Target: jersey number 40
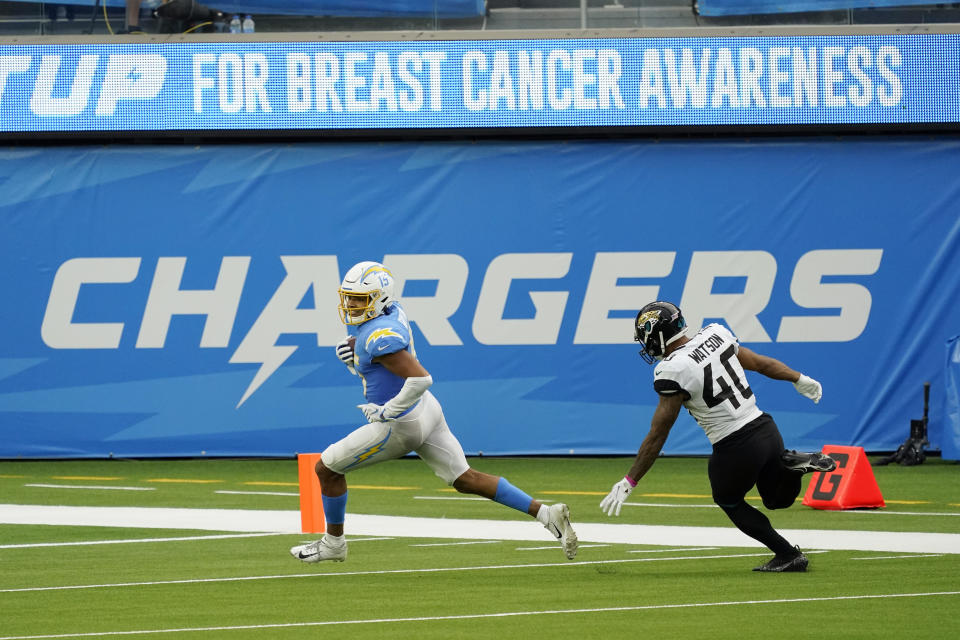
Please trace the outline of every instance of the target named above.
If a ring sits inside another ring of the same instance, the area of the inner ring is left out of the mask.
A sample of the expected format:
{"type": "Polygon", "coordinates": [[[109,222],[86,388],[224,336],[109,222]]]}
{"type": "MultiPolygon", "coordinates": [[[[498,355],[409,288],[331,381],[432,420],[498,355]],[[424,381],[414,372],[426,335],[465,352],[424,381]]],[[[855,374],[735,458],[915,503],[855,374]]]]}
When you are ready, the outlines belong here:
{"type": "Polygon", "coordinates": [[[708,363],[703,370],[703,399],[708,408],[713,408],[726,400],[730,401],[734,408],[740,408],[740,403],[735,392],[739,391],[740,396],[745,399],[750,398],[753,394],[752,389],[740,377],[735,368],[731,365],[730,360],[735,354],[735,348],[732,344],[720,354],[720,361],[733,383],[735,390],[722,374],[716,378],[716,384],[720,389],[720,393],[715,393],[712,363],[708,363]]]}

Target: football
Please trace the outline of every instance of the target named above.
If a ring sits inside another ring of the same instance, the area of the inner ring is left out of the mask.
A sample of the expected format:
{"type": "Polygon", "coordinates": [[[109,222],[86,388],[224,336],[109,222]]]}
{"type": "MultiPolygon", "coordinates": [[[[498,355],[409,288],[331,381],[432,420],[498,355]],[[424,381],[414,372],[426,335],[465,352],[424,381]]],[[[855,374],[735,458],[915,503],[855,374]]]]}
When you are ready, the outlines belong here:
{"type": "Polygon", "coordinates": [[[352,351],[355,348],[356,338],[355,336],[349,336],[347,340],[347,343],[350,347],[352,351]]]}

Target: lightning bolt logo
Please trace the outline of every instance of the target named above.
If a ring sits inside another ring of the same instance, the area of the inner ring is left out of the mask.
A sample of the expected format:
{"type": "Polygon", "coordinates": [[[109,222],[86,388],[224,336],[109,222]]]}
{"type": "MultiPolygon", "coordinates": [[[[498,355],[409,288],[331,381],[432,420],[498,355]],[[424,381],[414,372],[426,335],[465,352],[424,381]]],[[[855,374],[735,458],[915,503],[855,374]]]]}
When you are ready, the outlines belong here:
{"type": "MultiPolygon", "coordinates": [[[[287,274],[260,315],[230,359],[230,363],[258,363],[260,367],[237,405],[238,409],[299,347],[291,345],[276,345],[277,338],[283,333],[316,334],[318,345],[335,344],[337,335],[342,332],[342,327],[337,320],[336,314],[322,313],[315,309],[302,309],[297,307],[309,290],[313,288],[315,305],[320,292],[327,291],[334,292],[328,297],[334,300],[339,284],[336,256],[281,256],[287,274]]],[[[335,301],[331,300],[329,306],[335,308],[335,301]]]]}
{"type": "Polygon", "coordinates": [[[246,338],[234,353],[229,362],[234,363],[257,363],[261,365],[236,407],[239,408],[299,347],[293,346],[277,346],[273,344],[259,344],[253,343],[249,344],[246,338]]]}
{"type": "Polygon", "coordinates": [[[347,469],[353,467],[363,462],[381,451],[392,433],[392,427],[390,427],[386,435],[382,440],[367,448],[358,454],[354,456],[354,461],[344,469],[347,469]]]}
{"type": "Polygon", "coordinates": [[[390,337],[396,337],[402,339],[402,336],[391,329],[387,328],[381,328],[383,329],[378,329],[372,332],[365,342],[365,348],[369,349],[370,344],[379,338],[390,337]]]}
{"type": "MultiPolygon", "coordinates": [[[[385,267],[382,265],[377,264],[366,269],[362,275],[360,279],[361,282],[371,273],[381,272],[386,274],[392,278],[393,274],[385,267]]],[[[381,284],[386,284],[381,277],[381,284]]]]}

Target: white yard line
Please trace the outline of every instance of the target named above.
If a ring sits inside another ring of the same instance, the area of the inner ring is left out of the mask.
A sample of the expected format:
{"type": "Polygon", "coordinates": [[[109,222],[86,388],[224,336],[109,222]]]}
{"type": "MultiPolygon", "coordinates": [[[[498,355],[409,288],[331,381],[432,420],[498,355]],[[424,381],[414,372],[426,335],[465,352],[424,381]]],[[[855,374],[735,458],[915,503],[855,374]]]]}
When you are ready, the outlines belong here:
{"type": "MultiPolygon", "coordinates": [[[[87,541],[53,542],[13,544],[0,545],[0,549],[19,549],[53,547],[98,545],[121,544],[141,544],[208,540],[290,535],[286,533],[248,533],[246,534],[229,534],[156,538],[110,539],[87,541]]],[[[392,537],[363,537],[359,538],[351,537],[350,542],[357,542],[383,540],[392,540],[392,537]]],[[[310,535],[314,540],[319,534],[303,534],[310,535]]]]}
{"type": "MultiPolygon", "coordinates": [[[[351,543],[360,542],[394,540],[396,538],[387,536],[379,537],[373,537],[367,536],[361,537],[347,536],[347,540],[351,543]]],[[[310,533],[303,533],[304,541],[311,540],[316,540],[324,534],[310,533]]],[[[270,534],[273,535],[281,535],[279,534],[270,534]]]]}
{"type": "Polygon", "coordinates": [[[207,540],[284,535],[275,533],[248,533],[244,534],[232,534],[155,538],[125,539],[61,542],[8,544],[0,545],[0,549],[78,546],[114,544],[149,543],[162,542],[207,540]]]}
{"type": "Polygon", "coordinates": [[[909,559],[929,557],[941,557],[945,554],[913,554],[909,555],[886,556],[864,557],[856,557],[850,559],[852,560],[874,560],[897,559],[909,559]]]}
{"type": "Polygon", "coordinates": [[[717,547],[692,547],[688,548],[681,548],[659,549],[629,550],[628,549],[627,553],[669,553],[681,551],[692,551],[711,550],[715,550],[717,547]]]}
{"type": "MultiPolygon", "coordinates": [[[[916,512],[869,508],[869,509],[830,510],[835,513],[858,514],[893,515],[907,516],[956,517],[960,517],[960,512],[916,512]]],[[[716,504],[689,504],[625,502],[623,506],[635,507],[658,508],[681,508],[714,509],[719,508],[716,504]]]]}
{"type": "MultiPolygon", "coordinates": [[[[528,551],[547,550],[554,551],[558,548],[556,544],[552,544],[547,546],[525,547],[519,547],[514,550],[518,551],[528,551]]],[[[608,544],[579,544],[578,549],[590,548],[605,547],[612,546],[608,544]]]]}
{"type": "Polygon", "coordinates": [[[682,504],[660,503],[648,503],[626,502],[625,501],[624,506],[635,507],[646,507],[681,508],[703,508],[714,509],[719,508],[716,504],[682,504]]]}
{"type": "MultiPolygon", "coordinates": [[[[300,511],[117,507],[79,507],[0,504],[0,524],[29,524],[206,530],[222,532],[301,533],[300,511]]],[[[546,534],[540,524],[532,519],[510,521],[347,514],[347,535],[434,538],[454,540],[507,540],[544,541],[546,534]]],[[[852,550],[903,553],[939,553],[960,554],[960,534],[845,530],[785,529],[779,532],[792,543],[806,549],[852,550]]],[[[612,543],[659,546],[701,547],[708,541],[712,546],[763,548],[761,544],[732,527],[694,527],[578,522],[574,513],[574,526],[581,542],[612,543]]]]}
{"type": "Polygon", "coordinates": [[[867,509],[852,509],[839,511],[848,514],[863,514],[886,515],[903,515],[910,516],[939,517],[943,516],[950,517],[960,517],[960,512],[920,512],[898,511],[867,509]]]}
{"type": "MultiPolygon", "coordinates": [[[[498,540],[483,540],[481,541],[468,541],[450,542],[440,543],[418,544],[411,544],[410,547],[429,547],[452,546],[483,544],[499,544],[504,541],[498,540]]],[[[556,548],[555,544],[552,548],[556,548]]]]}
{"type": "Polygon", "coordinates": [[[168,633],[213,632],[241,630],[296,628],[347,625],[356,625],[463,620],[568,614],[595,614],[634,611],[735,606],[771,605],[813,602],[848,601],[878,599],[936,597],[960,595],[960,591],[874,594],[761,600],[701,602],[697,603],[676,603],[612,607],[548,610],[507,611],[495,613],[395,618],[375,618],[335,621],[323,621],[206,627],[173,628],[62,634],[10,636],[0,637],[0,640],[38,640],[58,638],[110,636],[168,633]]]}
{"type": "Polygon", "coordinates": [[[528,569],[539,569],[552,567],[577,568],[599,565],[626,564],[649,562],[680,561],[758,557],[768,557],[770,552],[758,553],[699,556],[654,557],[588,561],[570,561],[546,563],[537,563],[404,569],[355,571],[344,571],[333,573],[304,573],[271,575],[153,581],[72,585],[63,585],[44,587],[29,587],[0,589],[0,593],[49,591],[94,589],[181,584],[196,584],[306,578],[317,579],[336,579],[345,577],[375,575],[436,573],[528,569]]]}
{"type": "MultiPolygon", "coordinates": [[[[413,499],[418,500],[461,501],[474,501],[489,502],[489,498],[474,496],[412,496],[413,499]]],[[[549,499],[539,499],[540,502],[544,504],[551,504],[555,502],[555,500],[549,499]]]]}

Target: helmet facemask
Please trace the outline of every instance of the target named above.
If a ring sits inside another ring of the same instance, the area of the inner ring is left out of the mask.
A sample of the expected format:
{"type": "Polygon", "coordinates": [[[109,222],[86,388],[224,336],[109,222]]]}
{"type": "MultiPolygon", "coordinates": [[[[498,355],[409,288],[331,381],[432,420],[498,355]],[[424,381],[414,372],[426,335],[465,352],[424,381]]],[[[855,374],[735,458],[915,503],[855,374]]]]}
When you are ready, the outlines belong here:
{"type": "Polygon", "coordinates": [[[341,321],[346,325],[355,325],[363,323],[377,315],[375,307],[375,295],[379,298],[379,292],[368,292],[364,293],[350,292],[339,289],[340,302],[338,309],[341,321]]]}
{"type": "Polygon", "coordinates": [[[643,322],[638,321],[635,331],[635,341],[640,342],[642,347],[639,353],[642,359],[649,364],[653,364],[656,361],[662,358],[663,352],[665,347],[662,343],[662,334],[659,335],[660,340],[657,340],[654,331],[659,313],[657,310],[655,317],[646,319],[642,318],[643,322]]]}
{"type": "Polygon", "coordinates": [[[635,341],[640,342],[643,347],[639,353],[643,360],[649,364],[662,360],[669,345],[683,337],[686,324],[679,309],[671,303],[663,302],[655,302],[644,306],[639,312],[635,322],[635,341]]]}

